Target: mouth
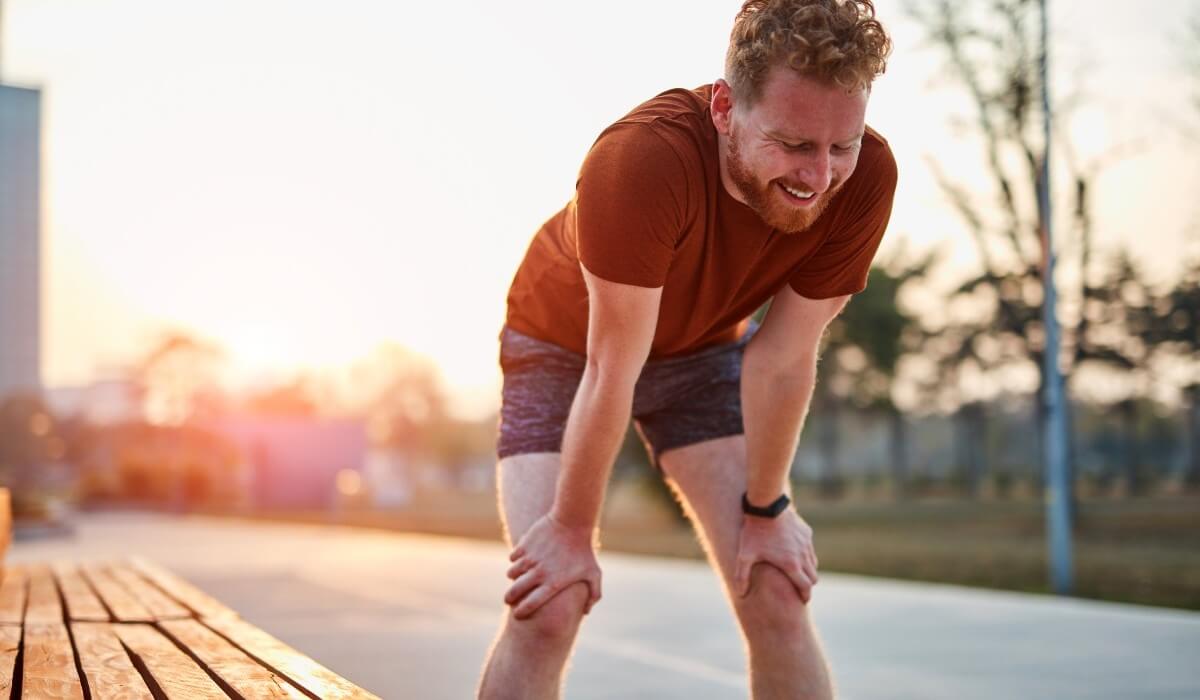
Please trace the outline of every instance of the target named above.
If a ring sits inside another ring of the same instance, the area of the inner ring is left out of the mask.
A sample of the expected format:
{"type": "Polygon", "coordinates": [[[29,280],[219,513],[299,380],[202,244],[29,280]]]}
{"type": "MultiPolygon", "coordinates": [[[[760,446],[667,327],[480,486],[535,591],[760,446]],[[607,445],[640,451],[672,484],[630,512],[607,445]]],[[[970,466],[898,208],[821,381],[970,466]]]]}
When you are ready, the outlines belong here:
{"type": "Polygon", "coordinates": [[[792,187],[784,184],[781,181],[776,183],[778,189],[789,202],[798,207],[806,207],[815,202],[818,198],[816,193],[805,189],[792,187]]]}

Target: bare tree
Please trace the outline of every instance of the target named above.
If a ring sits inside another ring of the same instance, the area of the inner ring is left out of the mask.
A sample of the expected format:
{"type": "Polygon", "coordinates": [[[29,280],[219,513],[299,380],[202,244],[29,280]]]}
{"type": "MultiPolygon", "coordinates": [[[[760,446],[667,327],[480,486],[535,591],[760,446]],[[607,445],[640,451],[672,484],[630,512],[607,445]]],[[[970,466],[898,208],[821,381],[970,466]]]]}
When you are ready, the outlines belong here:
{"type": "MultiPolygon", "coordinates": [[[[972,189],[931,159],[930,164],[943,193],[964,224],[975,245],[981,269],[951,293],[977,311],[972,317],[955,319],[939,330],[931,345],[949,368],[942,376],[954,380],[963,374],[962,368],[985,373],[1017,366],[1036,370],[1038,398],[1046,387],[1044,357],[1045,339],[1041,309],[1043,298],[1042,275],[1046,257],[1045,243],[1041,235],[1038,191],[1044,147],[1041,116],[1037,3],[1032,0],[995,0],[985,3],[961,3],[954,0],[908,0],[906,11],[924,30],[926,42],[946,59],[946,79],[966,93],[972,110],[965,129],[979,140],[987,182],[985,192],[972,189]]],[[[1068,157],[1064,159],[1072,184],[1072,220],[1063,248],[1077,250],[1081,284],[1074,290],[1063,290],[1064,301],[1086,307],[1101,285],[1089,283],[1093,245],[1090,191],[1103,161],[1080,165],[1064,132],[1056,137],[1068,157]]],[[[1080,360],[1102,363],[1115,360],[1108,354],[1092,355],[1094,347],[1082,341],[1078,324],[1062,322],[1063,348],[1059,363],[1066,373],[1080,360]]],[[[979,439],[981,415],[976,410],[960,422],[970,439],[979,439]]],[[[1044,403],[1034,400],[1039,442],[1044,424],[1044,403]]],[[[976,461],[977,447],[962,449],[967,460],[976,461]]],[[[1122,360],[1113,362],[1113,369],[1124,367],[1122,360]]]]}

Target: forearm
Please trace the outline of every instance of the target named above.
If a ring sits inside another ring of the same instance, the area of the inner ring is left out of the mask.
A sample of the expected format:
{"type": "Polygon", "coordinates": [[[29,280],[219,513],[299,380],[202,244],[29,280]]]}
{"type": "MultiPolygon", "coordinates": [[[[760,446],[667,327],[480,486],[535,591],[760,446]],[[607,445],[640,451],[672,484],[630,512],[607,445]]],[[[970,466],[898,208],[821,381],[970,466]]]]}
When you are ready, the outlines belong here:
{"type": "Polygon", "coordinates": [[[816,378],[816,353],[782,370],[756,354],[753,341],[747,347],[743,360],[741,392],[748,469],[747,498],[756,505],[768,504],[784,492],[789,491],[788,478],[802,428],[811,400],[816,378]]]}
{"type": "Polygon", "coordinates": [[[571,408],[564,435],[562,455],[562,469],[558,480],[555,500],[551,512],[553,517],[562,524],[574,528],[593,528],[598,523],[606,485],[630,419],[633,390],[632,384],[602,380],[599,372],[589,365],[582,378],[571,408]]]}

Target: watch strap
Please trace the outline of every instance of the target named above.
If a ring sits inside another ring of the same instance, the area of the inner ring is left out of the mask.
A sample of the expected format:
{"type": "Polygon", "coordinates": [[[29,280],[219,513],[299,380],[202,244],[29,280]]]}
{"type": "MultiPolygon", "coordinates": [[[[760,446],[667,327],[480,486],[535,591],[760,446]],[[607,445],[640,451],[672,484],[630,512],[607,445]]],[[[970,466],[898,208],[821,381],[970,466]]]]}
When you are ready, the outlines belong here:
{"type": "Polygon", "coordinates": [[[753,516],[767,518],[775,518],[785,510],[790,503],[790,499],[786,493],[781,495],[774,501],[770,504],[764,507],[755,506],[749,502],[747,493],[743,493],[742,500],[742,510],[744,514],[753,516]]]}

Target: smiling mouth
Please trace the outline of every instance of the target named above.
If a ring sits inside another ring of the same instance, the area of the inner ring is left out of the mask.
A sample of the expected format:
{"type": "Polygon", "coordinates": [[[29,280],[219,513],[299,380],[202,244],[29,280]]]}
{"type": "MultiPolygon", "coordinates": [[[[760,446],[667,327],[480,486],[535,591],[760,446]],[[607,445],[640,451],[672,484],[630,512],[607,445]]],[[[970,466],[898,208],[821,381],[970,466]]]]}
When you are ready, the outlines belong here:
{"type": "Polygon", "coordinates": [[[799,205],[806,205],[811,203],[816,200],[816,193],[812,191],[790,187],[782,183],[778,183],[779,188],[789,200],[799,205]]]}

